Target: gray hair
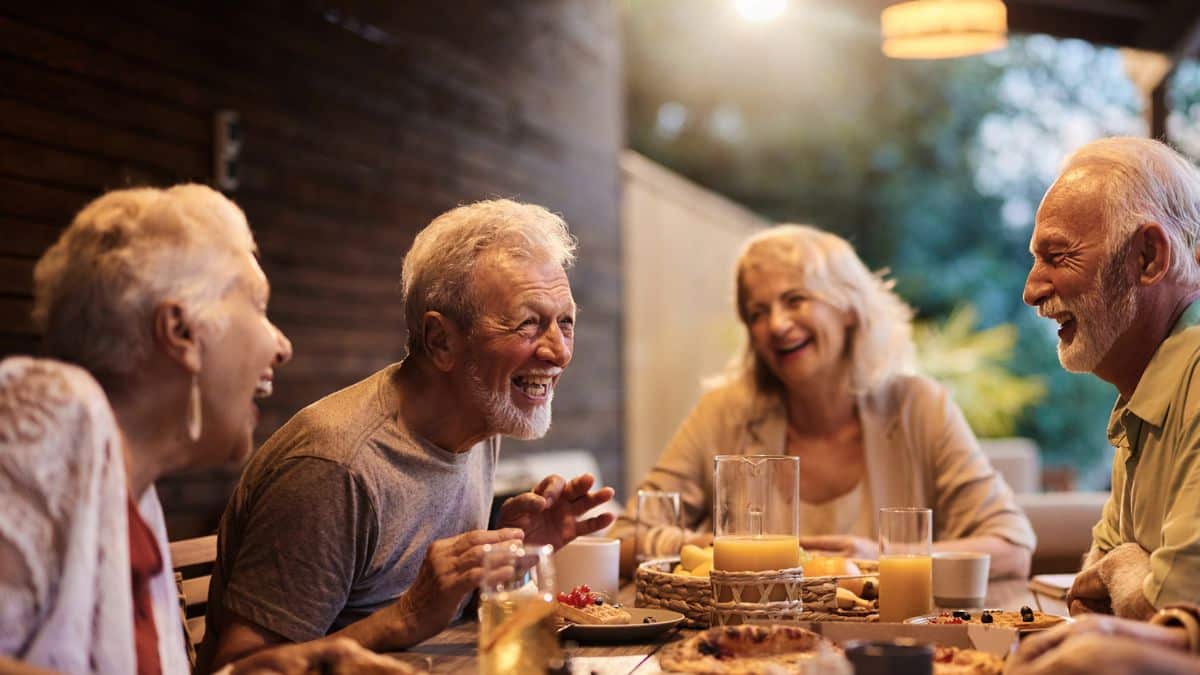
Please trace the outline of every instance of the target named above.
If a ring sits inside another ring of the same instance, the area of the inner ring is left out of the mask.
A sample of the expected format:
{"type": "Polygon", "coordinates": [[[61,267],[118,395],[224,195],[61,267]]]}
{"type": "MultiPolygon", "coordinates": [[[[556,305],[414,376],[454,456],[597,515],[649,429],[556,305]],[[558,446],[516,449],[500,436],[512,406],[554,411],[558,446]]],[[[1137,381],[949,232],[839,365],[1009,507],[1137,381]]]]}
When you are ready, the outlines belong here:
{"type": "MultiPolygon", "coordinates": [[[[836,235],[807,225],[784,224],[776,226],[754,236],[745,243],[736,263],[736,304],[739,317],[747,327],[745,272],[764,263],[793,268],[801,273],[805,287],[817,298],[853,315],[856,322],[848,341],[850,346],[850,386],[854,393],[869,391],[893,375],[913,370],[914,352],[911,323],[913,312],[892,290],[894,283],[868,269],[848,242],[836,235]]],[[[782,386],[761,360],[748,340],[743,352],[735,358],[722,381],[747,377],[759,391],[778,389],[782,386]]]]}
{"type": "Polygon", "coordinates": [[[111,191],[86,205],[34,268],[34,321],[43,332],[48,355],[78,364],[91,372],[107,389],[135,371],[149,355],[153,341],[153,315],[158,305],[167,300],[178,302],[198,327],[223,331],[224,320],[213,312],[215,304],[236,282],[238,257],[257,249],[241,208],[218,192],[204,185],[190,184],[164,189],[140,188],[111,191]]]}
{"type": "Polygon", "coordinates": [[[1200,171],[1187,159],[1168,145],[1154,139],[1131,137],[1112,137],[1091,142],[1070,155],[1065,162],[1063,174],[1073,170],[1091,171],[1103,182],[1102,209],[1107,230],[1108,250],[1114,254],[1139,226],[1151,222],[1158,223],[1167,234],[1173,253],[1169,275],[1176,280],[1186,284],[1200,283],[1200,265],[1197,261],[1197,246],[1200,241],[1200,171]]]}
{"type": "Polygon", "coordinates": [[[499,199],[478,202],[453,209],[437,217],[417,235],[403,262],[402,291],[408,335],[408,352],[414,355],[423,354],[423,317],[427,311],[440,311],[469,331],[479,310],[475,290],[471,282],[475,265],[487,253],[497,253],[511,257],[551,262],[567,269],[574,263],[576,242],[563,219],[540,206],[499,199]]]}

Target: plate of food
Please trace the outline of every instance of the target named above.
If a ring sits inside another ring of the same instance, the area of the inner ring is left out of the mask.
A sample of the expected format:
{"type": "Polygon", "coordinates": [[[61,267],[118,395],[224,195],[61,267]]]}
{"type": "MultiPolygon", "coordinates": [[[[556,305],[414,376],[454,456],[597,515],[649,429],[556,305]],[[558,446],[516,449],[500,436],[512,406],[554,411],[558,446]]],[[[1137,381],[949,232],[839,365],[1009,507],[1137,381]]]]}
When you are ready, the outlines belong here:
{"type": "Polygon", "coordinates": [[[558,630],[564,638],[585,642],[631,642],[652,639],[684,621],[685,617],[680,613],[663,609],[629,608],[613,602],[604,594],[593,592],[584,584],[569,592],[558,594],[555,612],[563,626],[558,630]]]}
{"type": "Polygon", "coordinates": [[[919,616],[906,619],[904,623],[915,624],[977,624],[1013,628],[1023,633],[1047,629],[1070,620],[1069,618],[1033,610],[1025,605],[1018,611],[995,609],[949,610],[938,613],[919,616]]]}
{"type": "Polygon", "coordinates": [[[747,675],[785,672],[790,673],[827,673],[839,675],[850,675],[852,669],[841,648],[829,639],[803,628],[779,624],[773,625],[745,624],[733,626],[714,627],[663,647],[658,656],[659,667],[665,672],[734,674],[747,675]]]}
{"type": "Polygon", "coordinates": [[[1004,667],[1004,661],[999,656],[978,650],[944,646],[935,646],[934,653],[933,671],[934,675],[1001,675],[1004,667]]]}

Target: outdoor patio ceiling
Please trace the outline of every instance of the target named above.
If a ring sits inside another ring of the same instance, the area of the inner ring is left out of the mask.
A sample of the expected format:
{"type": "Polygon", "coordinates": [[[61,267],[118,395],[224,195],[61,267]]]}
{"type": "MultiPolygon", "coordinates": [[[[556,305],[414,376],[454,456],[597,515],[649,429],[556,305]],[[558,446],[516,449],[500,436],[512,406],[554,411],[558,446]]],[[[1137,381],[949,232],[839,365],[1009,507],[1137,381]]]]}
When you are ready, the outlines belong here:
{"type": "MultiPolygon", "coordinates": [[[[1176,59],[1194,56],[1200,49],[1200,3],[1195,0],[1006,0],[1010,33],[1043,33],[1062,38],[1076,38],[1099,44],[1161,52],[1176,59]]],[[[865,18],[872,17],[876,20],[884,7],[895,4],[898,0],[846,0],[846,5],[857,5],[865,18]]]]}
{"type": "MultiPolygon", "coordinates": [[[[1062,38],[1082,39],[1097,44],[1155,52],[1166,55],[1167,65],[1157,85],[1150,83],[1149,102],[1151,136],[1159,138],[1165,130],[1165,86],[1171,69],[1182,60],[1200,55],[1200,0],[1005,0],[1009,34],[1040,33],[1062,38]]],[[[899,0],[846,0],[843,6],[855,6],[864,18],[877,20],[884,7],[895,4],[899,0]]]]}

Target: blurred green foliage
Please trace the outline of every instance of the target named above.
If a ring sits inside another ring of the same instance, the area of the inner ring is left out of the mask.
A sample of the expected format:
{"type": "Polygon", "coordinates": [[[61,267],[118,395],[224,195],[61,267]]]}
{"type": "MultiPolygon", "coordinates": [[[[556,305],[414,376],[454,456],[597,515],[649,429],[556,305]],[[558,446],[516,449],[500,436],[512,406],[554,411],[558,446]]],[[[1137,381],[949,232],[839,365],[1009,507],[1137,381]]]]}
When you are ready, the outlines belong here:
{"type": "Polygon", "coordinates": [[[772,24],[752,25],[737,19],[726,0],[627,0],[623,3],[629,147],[775,221],[812,223],[847,237],[872,268],[890,268],[898,291],[926,323],[924,339],[961,342],[954,350],[925,345],[924,368],[949,383],[981,436],[1013,432],[1036,439],[1047,465],[1063,464],[1104,477],[1105,428],[1116,390],[1093,376],[1066,373],[1057,361],[1055,327],[1022,303],[1022,290],[1031,259],[1027,249],[1036,207],[1066,153],[1092,138],[1118,133],[1143,133],[1139,98],[1125,77],[1117,51],[1043,36],[1011,39],[1007,50],[989,56],[928,62],[891,61],[880,54],[877,23],[833,0],[805,0],[772,24]],[[961,359],[979,359],[978,383],[964,384],[961,359]]]}
{"type": "Polygon", "coordinates": [[[1047,394],[1043,375],[1015,375],[1008,365],[1012,358],[1018,335],[1017,327],[1012,324],[1000,324],[984,330],[977,330],[977,313],[971,306],[965,305],[955,310],[943,321],[919,321],[914,327],[914,338],[917,348],[917,361],[921,371],[946,385],[956,400],[973,430],[981,437],[1001,437],[1016,434],[1018,420],[1029,407],[1039,402],[1047,394]]]}

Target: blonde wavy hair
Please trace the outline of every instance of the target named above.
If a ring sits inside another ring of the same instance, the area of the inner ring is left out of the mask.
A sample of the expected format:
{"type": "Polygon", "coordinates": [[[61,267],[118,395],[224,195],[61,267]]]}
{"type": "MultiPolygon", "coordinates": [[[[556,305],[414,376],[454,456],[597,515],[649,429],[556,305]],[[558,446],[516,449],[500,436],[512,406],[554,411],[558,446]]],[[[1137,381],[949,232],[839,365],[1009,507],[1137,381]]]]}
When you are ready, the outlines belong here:
{"type": "Polygon", "coordinates": [[[34,321],[44,334],[44,344],[48,355],[83,366],[109,390],[141,366],[152,348],[153,313],[163,300],[178,301],[198,327],[217,332],[225,329],[225,317],[216,310],[217,303],[237,282],[240,257],[257,250],[243,211],[221,193],[201,184],[184,184],[167,189],[143,188],[117,190],[102,195],[85,206],[34,268],[34,321]]]}
{"type": "Polygon", "coordinates": [[[911,323],[913,312],[893,291],[894,282],[885,279],[886,272],[872,273],[859,258],[849,243],[837,235],[807,225],[781,224],[754,236],[745,243],[735,266],[737,312],[747,329],[745,346],[731,361],[725,373],[712,383],[746,380],[762,393],[782,391],[783,385],[761,360],[750,341],[746,309],[747,289],[744,276],[748,270],[765,267],[787,267],[799,271],[805,289],[815,297],[853,315],[855,321],[849,332],[850,387],[855,394],[869,391],[894,375],[914,371],[914,351],[911,323]]]}

